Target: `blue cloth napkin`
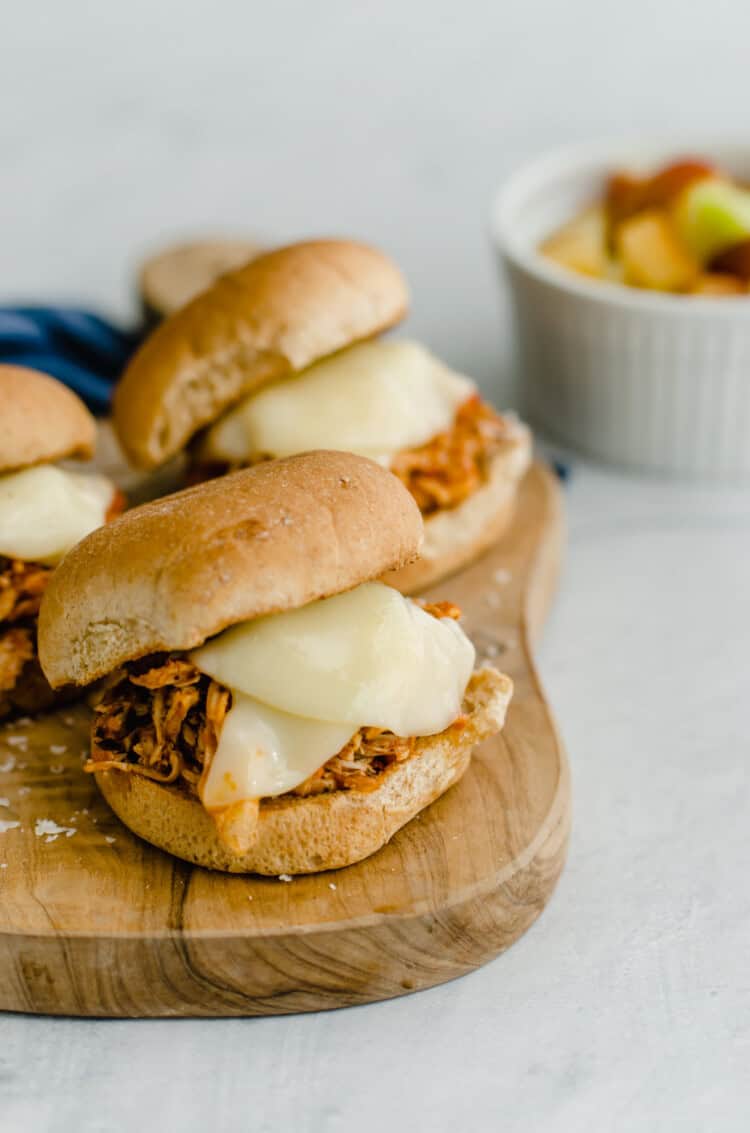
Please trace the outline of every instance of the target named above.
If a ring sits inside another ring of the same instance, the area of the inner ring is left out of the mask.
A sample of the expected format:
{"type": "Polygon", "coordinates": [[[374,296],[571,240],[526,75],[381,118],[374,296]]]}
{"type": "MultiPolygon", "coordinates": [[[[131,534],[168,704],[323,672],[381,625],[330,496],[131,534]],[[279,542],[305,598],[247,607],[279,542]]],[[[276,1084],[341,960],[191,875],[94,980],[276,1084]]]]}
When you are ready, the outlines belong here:
{"type": "Polygon", "coordinates": [[[107,413],[115,383],[142,337],[142,331],[123,331],[97,315],[85,310],[65,307],[20,306],[0,308],[0,361],[31,367],[47,373],[61,380],[78,394],[94,413],[107,413]]]}

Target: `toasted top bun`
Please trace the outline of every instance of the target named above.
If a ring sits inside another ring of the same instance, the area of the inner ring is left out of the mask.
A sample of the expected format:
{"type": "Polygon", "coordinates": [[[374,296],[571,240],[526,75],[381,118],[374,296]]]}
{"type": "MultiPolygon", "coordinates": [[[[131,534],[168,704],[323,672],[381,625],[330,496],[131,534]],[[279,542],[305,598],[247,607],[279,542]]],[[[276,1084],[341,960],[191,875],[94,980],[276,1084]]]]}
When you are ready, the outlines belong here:
{"type": "Polygon", "coordinates": [[[93,454],[96,437],[96,422],[82,401],[67,387],[52,377],[32,369],[11,365],[0,365],[0,472],[7,472],[40,463],[71,457],[90,458],[93,454]]]}
{"type": "Polygon", "coordinates": [[[262,255],[225,276],[159,325],[134,356],[115,392],[114,421],[122,446],[134,465],[153,468],[181,450],[195,432],[215,420],[232,403],[268,382],[305,368],[320,358],[380,332],[398,322],[406,312],[409,294],[400,271],[388,258],[368,246],[346,241],[324,240],[291,245],[262,255]]]}
{"type": "Polygon", "coordinates": [[[153,652],[191,649],[230,625],[262,615],[289,609],[348,589],[413,560],[419,552],[423,534],[422,519],[414,499],[392,474],[366,458],[338,452],[312,452],[242,470],[132,510],[80,542],[55,570],[44,597],[39,620],[39,656],[50,685],[87,684],[128,661],[153,652]]]}
{"type": "Polygon", "coordinates": [[[213,284],[221,274],[239,267],[257,256],[263,250],[257,242],[244,239],[213,239],[196,241],[166,248],[144,262],[139,273],[139,288],[143,302],[148,312],[159,319],[171,314],[213,284]]]}

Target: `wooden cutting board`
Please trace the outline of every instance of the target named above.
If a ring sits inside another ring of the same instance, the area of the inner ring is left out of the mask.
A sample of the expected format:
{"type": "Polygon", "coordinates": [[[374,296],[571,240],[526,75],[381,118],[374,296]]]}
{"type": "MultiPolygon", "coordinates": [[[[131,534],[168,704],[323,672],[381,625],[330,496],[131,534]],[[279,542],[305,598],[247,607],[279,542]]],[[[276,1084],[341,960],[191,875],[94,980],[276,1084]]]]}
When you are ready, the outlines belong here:
{"type": "Polygon", "coordinates": [[[132,836],[110,812],[80,764],[87,741],[88,711],[81,705],[32,722],[5,725],[0,735],[0,1009],[86,1016],[222,1016],[275,1014],[331,1008],[389,998],[452,979],[484,964],[520,937],[545,907],[563,866],[570,823],[570,786],[566,758],[532,664],[530,644],[541,627],[556,581],[562,541],[562,514],[558,482],[540,465],[534,465],[523,483],[517,519],[505,539],[478,563],[430,592],[459,602],[480,656],[511,674],[516,688],[504,733],[480,747],[464,779],[370,859],[346,869],[287,881],[219,875],[176,861],[132,836]]]}

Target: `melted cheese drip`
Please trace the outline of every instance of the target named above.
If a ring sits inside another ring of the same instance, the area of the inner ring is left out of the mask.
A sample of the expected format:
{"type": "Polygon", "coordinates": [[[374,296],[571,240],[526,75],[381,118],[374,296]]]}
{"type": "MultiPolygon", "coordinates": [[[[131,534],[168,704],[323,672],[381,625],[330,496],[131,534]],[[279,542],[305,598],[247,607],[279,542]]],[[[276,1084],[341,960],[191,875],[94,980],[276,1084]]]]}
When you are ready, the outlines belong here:
{"type": "Polygon", "coordinates": [[[0,476],[0,555],[53,566],[77,543],[88,534],[103,524],[113,497],[113,485],[103,476],[67,471],[51,465],[41,465],[0,476]]]}
{"type": "Polygon", "coordinates": [[[339,449],[361,454],[388,463],[398,451],[420,446],[451,426],[458,407],[477,391],[472,381],[451,371],[417,343],[402,341],[374,341],[355,345],[323,360],[295,376],[272,385],[247,398],[207,431],[200,454],[206,459],[243,462],[262,455],[279,457],[316,449],[339,449]]]}
{"type": "Polygon", "coordinates": [[[207,809],[219,809],[245,799],[271,797],[282,794],[303,782],[346,744],[354,732],[350,725],[321,722],[297,717],[281,712],[239,692],[233,691],[232,706],[225,719],[218,748],[201,789],[201,798],[207,809]]]}
{"type": "Polygon", "coordinates": [[[202,801],[211,808],[253,797],[271,797],[294,788],[340,750],[357,729],[366,725],[385,728],[401,736],[433,735],[443,731],[457,718],[475,660],[474,646],[453,619],[437,619],[387,585],[375,581],[295,610],[265,617],[231,628],[190,655],[199,669],[232,690],[233,699],[206,782],[202,801]]]}

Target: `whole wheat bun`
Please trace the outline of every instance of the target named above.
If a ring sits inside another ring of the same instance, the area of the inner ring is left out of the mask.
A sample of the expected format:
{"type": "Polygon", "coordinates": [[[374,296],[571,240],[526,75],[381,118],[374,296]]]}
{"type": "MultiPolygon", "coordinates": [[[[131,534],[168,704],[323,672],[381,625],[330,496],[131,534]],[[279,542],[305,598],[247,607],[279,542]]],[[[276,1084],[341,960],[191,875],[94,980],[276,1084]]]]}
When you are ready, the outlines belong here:
{"type": "Polygon", "coordinates": [[[129,511],[110,524],[90,534],[67,555],[52,575],[40,608],[38,642],[41,665],[52,687],[87,684],[128,661],[154,652],[192,649],[230,625],[262,615],[289,609],[350,588],[409,562],[419,553],[423,535],[422,517],[411,495],[391,473],[366,458],[339,452],[313,452],[259,465],[196,486],[129,511]]]}
{"type": "Polygon", "coordinates": [[[461,778],[468,766],[474,746],[501,730],[512,693],[512,680],[493,669],[481,669],[472,676],[464,699],[465,727],[416,740],[416,753],[403,763],[393,765],[383,773],[379,786],[370,792],[340,790],[306,798],[286,796],[261,802],[257,840],[248,853],[234,855],[219,839],[214,822],[199,800],[185,788],[159,784],[142,776],[115,770],[97,773],[96,782],[113,811],[135,834],[172,855],[204,867],[236,873],[301,874],[347,866],[372,854],[389,841],[393,834],[461,778]]]}
{"type": "Polygon", "coordinates": [[[139,271],[138,286],[145,314],[152,321],[158,321],[171,314],[213,284],[219,276],[244,264],[261,253],[262,249],[257,242],[244,239],[205,239],[166,247],[145,261],[139,271]]]}
{"type": "Polygon", "coordinates": [[[93,455],[96,437],[96,422],[84,404],[70,389],[50,376],[28,368],[12,365],[0,365],[0,473],[70,457],[89,458],[93,455]]]}
{"type": "Polygon", "coordinates": [[[260,256],[236,271],[230,272],[158,326],[133,357],[115,393],[114,424],[124,451],[135,465],[152,469],[180,451],[198,430],[212,422],[234,402],[263,385],[303,369],[320,358],[379,333],[398,322],[405,315],[409,301],[405,281],[395,264],[375,249],[350,241],[322,240],[291,245],[260,256]]]}
{"type": "Polygon", "coordinates": [[[532,442],[530,429],[519,423],[513,423],[514,434],[491,460],[487,482],[457,507],[438,511],[424,520],[425,537],[420,557],[402,568],[387,573],[383,580],[406,594],[419,592],[466,566],[494,544],[506,530],[513,518],[519,485],[531,462],[532,442]]]}

